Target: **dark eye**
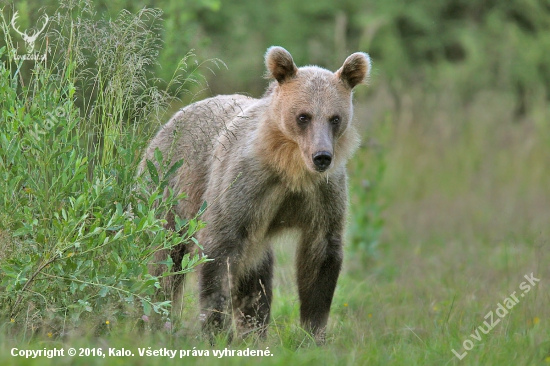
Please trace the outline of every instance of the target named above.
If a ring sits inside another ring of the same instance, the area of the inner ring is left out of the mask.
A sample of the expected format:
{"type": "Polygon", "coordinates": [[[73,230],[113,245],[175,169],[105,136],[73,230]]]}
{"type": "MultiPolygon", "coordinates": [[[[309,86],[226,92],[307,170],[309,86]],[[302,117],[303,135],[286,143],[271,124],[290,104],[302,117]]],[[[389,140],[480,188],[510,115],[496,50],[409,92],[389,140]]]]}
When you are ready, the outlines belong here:
{"type": "Polygon", "coordinates": [[[330,118],[330,123],[333,125],[337,125],[339,124],[341,120],[339,116],[334,116],[330,118]]]}
{"type": "Polygon", "coordinates": [[[297,118],[297,122],[300,124],[306,124],[311,121],[311,116],[307,114],[300,114],[297,118]]]}

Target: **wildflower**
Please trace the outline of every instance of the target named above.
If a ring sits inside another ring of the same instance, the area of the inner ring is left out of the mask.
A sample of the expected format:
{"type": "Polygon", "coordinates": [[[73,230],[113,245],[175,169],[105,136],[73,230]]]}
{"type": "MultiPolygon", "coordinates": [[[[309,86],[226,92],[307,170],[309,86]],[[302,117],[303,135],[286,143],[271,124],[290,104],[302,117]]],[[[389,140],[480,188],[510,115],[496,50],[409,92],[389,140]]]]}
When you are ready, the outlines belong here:
{"type": "Polygon", "coordinates": [[[52,332],[48,332],[47,335],[49,338],[52,338],[53,335],[52,332]]]}
{"type": "Polygon", "coordinates": [[[534,325],[538,324],[540,322],[540,318],[536,317],[534,317],[533,322],[534,325]]]}
{"type": "Polygon", "coordinates": [[[344,303],[343,305],[344,307],[348,307],[348,303],[344,303]]]}
{"type": "Polygon", "coordinates": [[[372,314],[370,312],[368,315],[368,318],[372,318],[372,314]]]}
{"type": "Polygon", "coordinates": [[[12,317],[10,320],[11,323],[14,323],[15,321],[14,317],[13,319],[12,317]]]}
{"type": "Polygon", "coordinates": [[[110,321],[108,320],[106,320],[105,324],[108,325],[110,324],[110,321]]]}

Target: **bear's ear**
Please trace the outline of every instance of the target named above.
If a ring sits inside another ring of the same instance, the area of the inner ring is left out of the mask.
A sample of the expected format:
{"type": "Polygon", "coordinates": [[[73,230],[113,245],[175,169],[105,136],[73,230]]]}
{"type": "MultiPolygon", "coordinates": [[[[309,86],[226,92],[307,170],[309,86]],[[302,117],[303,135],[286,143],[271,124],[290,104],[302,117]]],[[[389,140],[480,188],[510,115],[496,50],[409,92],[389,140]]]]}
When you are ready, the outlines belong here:
{"type": "Polygon", "coordinates": [[[370,57],[365,53],[361,52],[357,52],[349,56],[345,61],[342,67],[335,73],[337,77],[341,79],[351,90],[358,84],[366,82],[370,73],[371,65],[370,57]]]}
{"type": "Polygon", "coordinates": [[[297,73],[298,69],[294,63],[291,55],[288,51],[281,47],[275,46],[271,46],[267,51],[265,57],[265,62],[267,69],[268,75],[266,76],[275,78],[280,84],[289,79],[294,77],[297,73]]]}

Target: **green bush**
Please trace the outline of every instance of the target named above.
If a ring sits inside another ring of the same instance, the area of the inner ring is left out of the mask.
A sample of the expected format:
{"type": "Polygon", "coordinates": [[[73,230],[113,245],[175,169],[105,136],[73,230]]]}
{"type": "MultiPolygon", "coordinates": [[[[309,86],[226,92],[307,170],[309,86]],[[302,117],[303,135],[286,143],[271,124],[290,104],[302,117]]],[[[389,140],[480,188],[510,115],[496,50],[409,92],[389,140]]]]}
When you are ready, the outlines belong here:
{"type": "MultiPolygon", "coordinates": [[[[164,193],[168,178],[183,162],[164,161],[161,152],[154,154],[158,169],[150,169],[144,178],[135,176],[143,148],[162,119],[162,113],[174,99],[156,85],[160,82],[148,71],[158,55],[158,33],[150,24],[158,24],[160,12],[145,8],[135,15],[123,11],[117,19],[95,23],[88,17],[94,12],[81,8],[60,8],[49,28],[48,39],[38,51],[48,55],[45,61],[20,60],[9,34],[9,23],[1,13],[6,46],[0,49],[0,173],[0,310],[15,323],[24,324],[26,328],[36,330],[48,323],[48,329],[82,325],[87,320],[132,317],[136,318],[156,312],[166,318],[170,316],[170,302],[159,295],[161,277],[173,275],[171,257],[166,259],[168,271],[157,278],[148,273],[155,251],[179,245],[195,245],[194,235],[204,224],[197,218],[188,221],[179,220],[175,231],[165,230],[166,216],[174,203],[183,197],[164,193]],[[31,75],[24,79],[20,70],[32,62],[31,75]]],[[[184,58],[169,85],[180,91],[188,80],[184,78],[186,62],[184,58]]],[[[190,272],[207,258],[198,254],[183,259],[181,272],[190,272]]]]}

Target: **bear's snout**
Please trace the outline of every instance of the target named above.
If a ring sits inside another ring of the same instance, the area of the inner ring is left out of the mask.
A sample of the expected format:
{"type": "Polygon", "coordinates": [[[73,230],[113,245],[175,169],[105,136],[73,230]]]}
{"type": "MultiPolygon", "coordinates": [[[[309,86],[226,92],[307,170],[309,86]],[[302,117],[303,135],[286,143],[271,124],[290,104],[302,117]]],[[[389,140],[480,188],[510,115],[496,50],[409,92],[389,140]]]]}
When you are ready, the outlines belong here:
{"type": "Polygon", "coordinates": [[[314,164],[319,172],[323,172],[328,169],[331,163],[332,159],[332,155],[330,152],[326,151],[319,151],[321,152],[317,152],[312,156],[314,164]]]}

